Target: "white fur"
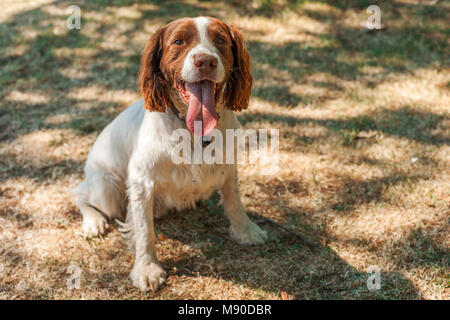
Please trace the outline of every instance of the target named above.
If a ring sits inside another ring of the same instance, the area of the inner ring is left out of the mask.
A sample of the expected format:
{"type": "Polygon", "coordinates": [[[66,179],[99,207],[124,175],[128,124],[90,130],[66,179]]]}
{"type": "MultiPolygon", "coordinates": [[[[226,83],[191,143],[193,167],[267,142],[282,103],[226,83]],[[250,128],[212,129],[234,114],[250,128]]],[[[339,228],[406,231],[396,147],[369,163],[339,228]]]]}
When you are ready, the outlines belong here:
{"type": "Polygon", "coordinates": [[[207,33],[210,22],[209,18],[205,17],[198,17],[194,19],[194,20],[199,36],[200,40],[199,44],[190,50],[185,59],[181,73],[183,80],[187,82],[196,82],[202,80],[198,74],[194,65],[194,55],[201,53],[204,53],[213,56],[217,59],[218,63],[217,68],[211,80],[215,82],[222,82],[225,76],[225,72],[223,64],[220,58],[218,50],[215,46],[210,40],[207,33]]]}
{"type": "MultiPolygon", "coordinates": [[[[221,190],[224,207],[231,224],[231,236],[239,242],[245,244],[261,244],[267,239],[266,233],[248,219],[238,194],[236,165],[204,164],[193,165],[185,164],[175,165],[170,158],[175,142],[170,138],[173,131],[179,128],[186,128],[185,124],[170,111],[163,113],[144,110],[144,103],[142,99],[125,110],[101,132],[89,153],[85,168],[86,177],[75,190],[77,204],[83,216],[83,229],[91,235],[103,234],[107,226],[105,218],[120,220],[121,230],[127,234],[136,255],[135,263],[130,276],[134,284],[142,290],[155,290],[164,282],[166,275],[156,257],[153,217],[162,215],[169,208],[181,209],[194,206],[196,200],[208,198],[214,190],[221,190]]],[[[239,128],[239,123],[233,112],[218,106],[221,111],[221,117],[217,129],[222,131],[225,140],[225,128],[239,128]]]]}

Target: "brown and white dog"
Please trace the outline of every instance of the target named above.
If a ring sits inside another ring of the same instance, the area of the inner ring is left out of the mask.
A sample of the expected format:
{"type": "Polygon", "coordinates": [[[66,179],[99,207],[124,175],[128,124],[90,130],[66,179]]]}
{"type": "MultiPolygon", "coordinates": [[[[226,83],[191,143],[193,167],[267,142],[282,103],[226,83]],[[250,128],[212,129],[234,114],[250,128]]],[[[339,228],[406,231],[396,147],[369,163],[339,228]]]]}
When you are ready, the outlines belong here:
{"type": "Polygon", "coordinates": [[[248,107],[252,84],[249,56],[240,33],[235,27],[210,17],[177,19],[155,32],[147,44],[141,61],[140,82],[144,99],[136,102],[125,110],[102,131],[90,151],[85,167],[86,177],[75,190],[76,202],[83,216],[83,230],[85,234],[94,236],[104,233],[107,227],[107,220],[121,221],[121,231],[128,235],[131,247],[135,253],[135,261],[130,276],[134,285],[144,291],[150,289],[154,291],[165,281],[166,274],[156,258],[153,216],[160,217],[170,208],[180,209],[193,206],[197,200],[206,199],[217,189],[221,192],[225,212],[230,221],[230,236],[241,244],[263,244],[268,235],[248,218],[241,202],[238,190],[236,164],[176,164],[171,160],[175,142],[171,137],[174,130],[185,129],[194,138],[194,123],[202,123],[200,136],[206,136],[213,130],[239,129],[240,125],[233,111],[239,111],[248,107]]]}

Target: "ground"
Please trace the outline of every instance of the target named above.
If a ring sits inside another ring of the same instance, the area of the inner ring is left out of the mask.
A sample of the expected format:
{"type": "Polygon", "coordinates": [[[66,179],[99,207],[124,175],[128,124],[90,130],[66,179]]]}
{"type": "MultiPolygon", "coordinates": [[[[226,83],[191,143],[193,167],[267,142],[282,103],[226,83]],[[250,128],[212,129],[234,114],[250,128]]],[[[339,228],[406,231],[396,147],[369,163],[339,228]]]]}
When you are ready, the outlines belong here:
{"type": "Polygon", "coordinates": [[[244,6],[238,1],[51,1],[0,1],[0,34],[0,299],[450,299],[450,225],[450,139],[449,4],[444,1],[421,0],[375,1],[250,1],[244,6]],[[275,175],[261,175],[257,166],[239,166],[241,197],[248,211],[271,238],[265,246],[243,247],[228,239],[228,223],[216,195],[193,210],[173,212],[156,223],[158,256],[169,277],[158,293],[140,293],[127,278],[134,261],[120,233],[113,227],[103,238],[85,238],[80,232],[81,219],[70,191],[83,179],[83,165],[90,147],[104,126],[139,97],[136,80],[142,47],[156,28],[179,17],[209,15],[237,25],[244,35],[251,57],[254,83],[250,107],[237,116],[246,128],[278,128],[280,133],[280,171],[275,175]],[[370,14],[366,10],[371,3],[380,5],[382,29],[369,31],[362,26],[370,14]],[[67,30],[68,5],[81,7],[81,30],[67,30]],[[371,291],[367,288],[370,266],[380,269],[381,289],[371,291]],[[79,288],[68,285],[75,269],[81,273],[79,288]],[[263,219],[269,218],[299,234],[303,240],[263,219]]]}

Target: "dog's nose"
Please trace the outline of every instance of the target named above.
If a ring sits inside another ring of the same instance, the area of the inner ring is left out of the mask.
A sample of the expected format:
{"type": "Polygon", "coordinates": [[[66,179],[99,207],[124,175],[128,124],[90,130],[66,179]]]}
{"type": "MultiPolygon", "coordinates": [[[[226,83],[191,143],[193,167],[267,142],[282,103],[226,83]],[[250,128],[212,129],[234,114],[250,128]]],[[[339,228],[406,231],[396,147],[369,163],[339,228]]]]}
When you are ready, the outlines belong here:
{"type": "Polygon", "coordinates": [[[199,53],[194,55],[194,64],[196,68],[200,71],[204,73],[209,73],[213,71],[217,68],[218,61],[217,58],[211,55],[203,53],[199,53]]]}

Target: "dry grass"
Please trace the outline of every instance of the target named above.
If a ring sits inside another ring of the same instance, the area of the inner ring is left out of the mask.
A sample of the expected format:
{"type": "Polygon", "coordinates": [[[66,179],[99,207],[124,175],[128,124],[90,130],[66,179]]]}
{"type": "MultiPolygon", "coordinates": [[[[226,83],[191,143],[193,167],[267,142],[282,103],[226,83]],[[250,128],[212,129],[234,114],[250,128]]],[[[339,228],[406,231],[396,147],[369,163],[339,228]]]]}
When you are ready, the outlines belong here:
{"type": "Polygon", "coordinates": [[[359,26],[367,17],[368,1],[351,1],[345,11],[344,1],[254,1],[244,8],[235,1],[184,1],[182,5],[174,1],[14,1],[2,0],[0,20],[0,290],[0,299],[213,299],[281,299],[281,292],[294,299],[449,299],[450,137],[450,97],[448,3],[410,0],[380,2],[384,31],[368,33],[359,26]],[[227,223],[215,197],[201,204],[198,209],[170,215],[157,223],[157,253],[169,275],[166,285],[154,295],[139,293],[126,278],[134,260],[115,228],[103,238],[85,239],[78,232],[81,220],[69,191],[83,178],[82,169],[89,147],[103,127],[121,110],[138,98],[135,81],[141,50],[146,40],[157,26],[181,16],[211,15],[237,24],[244,33],[253,60],[254,90],[250,108],[239,116],[246,128],[280,128],[280,173],[276,176],[261,176],[256,168],[240,167],[240,186],[243,200],[248,210],[284,224],[319,246],[313,251],[284,231],[259,221],[272,237],[267,245],[255,248],[242,247],[227,240],[227,223]],[[80,32],[65,29],[66,8],[75,2],[81,7],[83,19],[80,32]],[[370,292],[366,287],[367,269],[371,264],[381,267],[382,289],[370,292]],[[72,291],[66,287],[67,269],[73,263],[82,269],[81,289],[72,291]]]}

